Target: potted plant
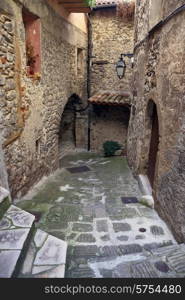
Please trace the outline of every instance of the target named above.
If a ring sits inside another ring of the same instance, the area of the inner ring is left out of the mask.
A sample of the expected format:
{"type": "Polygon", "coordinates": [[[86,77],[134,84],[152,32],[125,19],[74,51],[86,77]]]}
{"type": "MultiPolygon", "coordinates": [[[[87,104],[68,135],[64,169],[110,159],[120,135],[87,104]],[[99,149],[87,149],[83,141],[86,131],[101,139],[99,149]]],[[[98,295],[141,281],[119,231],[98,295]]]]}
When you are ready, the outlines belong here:
{"type": "Polygon", "coordinates": [[[114,141],[108,141],[104,142],[103,146],[104,154],[106,157],[110,156],[114,156],[116,152],[117,151],[122,149],[122,144],[121,146],[118,142],[114,141]]]}

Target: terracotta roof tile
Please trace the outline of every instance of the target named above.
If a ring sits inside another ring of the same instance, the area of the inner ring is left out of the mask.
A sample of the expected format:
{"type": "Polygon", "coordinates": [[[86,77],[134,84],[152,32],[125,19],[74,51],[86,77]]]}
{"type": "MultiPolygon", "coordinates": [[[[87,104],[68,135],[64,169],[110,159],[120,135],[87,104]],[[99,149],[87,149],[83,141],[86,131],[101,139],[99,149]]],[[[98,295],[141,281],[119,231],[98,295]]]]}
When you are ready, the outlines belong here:
{"type": "Polygon", "coordinates": [[[131,94],[128,92],[123,92],[119,93],[113,92],[103,92],[94,95],[88,99],[89,102],[94,104],[111,105],[121,105],[130,104],[131,102],[131,94]]]}

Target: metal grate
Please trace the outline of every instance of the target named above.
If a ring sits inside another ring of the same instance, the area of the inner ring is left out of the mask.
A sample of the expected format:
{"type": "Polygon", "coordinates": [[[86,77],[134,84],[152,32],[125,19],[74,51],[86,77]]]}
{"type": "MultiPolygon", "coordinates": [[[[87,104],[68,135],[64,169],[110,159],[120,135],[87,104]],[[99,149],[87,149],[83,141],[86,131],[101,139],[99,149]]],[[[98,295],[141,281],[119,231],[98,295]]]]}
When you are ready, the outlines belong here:
{"type": "Polygon", "coordinates": [[[87,166],[79,166],[80,167],[65,168],[71,173],[80,173],[90,171],[90,168],[87,166]]]}
{"type": "Polygon", "coordinates": [[[144,228],[139,228],[139,231],[143,233],[144,232],[146,232],[146,229],[144,228]]]}
{"type": "Polygon", "coordinates": [[[125,204],[138,203],[138,199],[135,197],[121,197],[122,202],[125,204]]]}

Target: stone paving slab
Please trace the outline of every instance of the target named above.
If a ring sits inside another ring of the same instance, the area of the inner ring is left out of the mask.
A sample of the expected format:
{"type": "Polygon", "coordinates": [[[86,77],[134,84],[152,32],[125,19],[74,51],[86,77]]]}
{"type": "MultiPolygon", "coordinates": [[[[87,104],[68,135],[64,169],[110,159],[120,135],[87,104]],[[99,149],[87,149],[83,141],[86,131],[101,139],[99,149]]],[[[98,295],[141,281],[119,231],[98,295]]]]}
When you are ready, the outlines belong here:
{"type": "Polygon", "coordinates": [[[28,249],[26,257],[20,273],[19,277],[40,278],[63,278],[65,273],[66,256],[67,250],[67,244],[66,242],[46,233],[38,228],[28,249]]]}
{"type": "Polygon", "coordinates": [[[171,254],[167,255],[167,261],[171,268],[175,270],[178,273],[185,273],[185,251],[184,253],[179,249],[173,254],[171,254]]]}
{"type": "MultiPolygon", "coordinates": [[[[71,174],[62,168],[46,185],[42,187],[41,191],[34,195],[34,199],[28,202],[30,207],[39,207],[39,211],[42,211],[41,219],[36,226],[56,236],[66,240],[69,244],[68,251],[66,277],[86,277],[90,276],[94,277],[104,277],[109,276],[116,277],[125,276],[128,269],[131,271],[130,262],[137,264],[147,260],[146,266],[140,265],[147,271],[152,263],[153,275],[156,271],[159,277],[161,274],[154,265],[157,261],[148,261],[148,256],[160,258],[163,260],[163,256],[152,254],[160,247],[176,243],[171,233],[166,225],[154,210],[139,203],[133,203],[125,204],[121,201],[121,197],[133,197],[140,199],[140,193],[137,181],[134,178],[128,166],[125,158],[121,157],[115,157],[108,160],[102,157],[94,156],[90,153],[81,153],[63,158],[63,168],[89,166],[92,172],[76,173],[71,174]],[[51,199],[48,198],[49,188],[52,190],[51,199]],[[94,265],[89,264],[90,259],[94,259],[94,265]],[[124,265],[124,270],[120,274],[123,263],[124,265]],[[43,207],[49,203],[49,207],[45,208],[43,207]],[[104,259],[104,263],[98,260],[104,259]],[[130,266],[127,268],[126,263],[130,266]]],[[[36,250],[33,261],[40,251],[34,243],[35,250],[30,250],[30,259],[32,259],[33,253],[36,250]]],[[[40,265],[40,277],[49,272],[43,265],[40,265]]],[[[38,269],[34,263],[34,272],[37,272],[38,269]]],[[[137,273],[137,267],[135,267],[133,275],[137,273]]],[[[30,271],[32,276],[36,276],[39,274],[34,274],[30,271]]],[[[34,242],[38,245],[40,239],[34,242]]],[[[23,275],[28,277],[28,271],[23,275]]],[[[163,264],[159,262],[160,268],[163,264]]],[[[4,227],[9,226],[4,223],[4,227]]]]}
{"type": "Polygon", "coordinates": [[[4,216],[4,218],[10,219],[9,220],[13,223],[11,224],[16,227],[20,227],[27,228],[25,227],[31,228],[32,225],[35,219],[35,217],[31,214],[13,205],[12,204],[4,216]]]}
{"type": "Polygon", "coordinates": [[[109,257],[109,259],[103,258],[93,259],[89,260],[88,264],[93,270],[97,277],[101,277],[132,278],[185,278],[185,267],[184,269],[185,261],[185,249],[184,245],[179,245],[167,246],[159,249],[153,250],[149,253],[150,252],[144,252],[133,254],[129,254],[125,256],[116,257],[116,256],[109,257]],[[160,253],[160,256],[157,254],[160,253]]]}
{"type": "MultiPolygon", "coordinates": [[[[40,273],[38,273],[32,276],[34,278],[64,278],[65,274],[65,264],[49,269],[45,272],[41,272],[41,268],[40,270],[40,273]]],[[[38,269],[37,271],[39,271],[38,269]]]]}
{"type": "Polygon", "coordinates": [[[10,230],[6,230],[0,231],[0,250],[6,249],[7,250],[20,250],[22,249],[27,238],[30,230],[28,229],[12,229],[10,230]]]}
{"type": "Polygon", "coordinates": [[[14,271],[18,260],[21,252],[20,250],[1,250],[0,253],[0,278],[10,278],[12,275],[14,271]]]}
{"type": "Polygon", "coordinates": [[[96,223],[98,233],[99,232],[108,232],[108,227],[107,220],[97,220],[96,223]]]}
{"type": "Polygon", "coordinates": [[[130,268],[132,270],[130,271],[133,278],[156,278],[158,277],[158,273],[157,272],[151,263],[147,261],[144,261],[136,264],[132,264],[130,268]]]}
{"type": "Polygon", "coordinates": [[[26,244],[28,240],[29,235],[33,225],[35,217],[25,211],[18,208],[13,205],[12,204],[5,214],[3,218],[0,223],[0,277],[10,277],[13,275],[14,271],[18,264],[20,255],[25,249],[26,244]]]}
{"type": "Polygon", "coordinates": [[[46,240],[48,236],[48,235],[47,233],[42,231],[43,230],[38,229],[36,232],[35,236],[34,237],[34,242],[36,246],[36,247],[40,248],[38,247],[42,247],[42,246],[46,240]]]}
{"type": "Polygon", "coordinates": [[[113,223],[113,227],[115,232],[120,232],[131,231],[131,226],[127,223],[123,223],[119,222],[121,223],[113,223]]]}
{"type": "Polygon", "coordinates": [[[96,241],[96,240],[92,234],[87,234],[83,233],[85,234],[80,234],[78,238],[76,240],[77,242],[84,243],[95,243],[96,241]]]}
{"type": "Polygon", "coordinates": [[[72,256],[77,257],[93,257],[99,255],[99,251],[97,246],[95,245],[90,245],[86,246],[77,246],[73,247],[72,256]]]}
{"type": "Polygon", "coordinates": [[[50,265],[65,264],[66,258],[67,247],[67,243],[52,236],[48,236],[45,242],[36,255],[35,262],[34,260],[34,265],[50,265]]]}
{"type": "Polygon", "coordinates": [[[81,223],[74,223],[72,229],[73,231],[82,232],[91,232],[93,230],[93,226],[91,224],[81,223]]]}

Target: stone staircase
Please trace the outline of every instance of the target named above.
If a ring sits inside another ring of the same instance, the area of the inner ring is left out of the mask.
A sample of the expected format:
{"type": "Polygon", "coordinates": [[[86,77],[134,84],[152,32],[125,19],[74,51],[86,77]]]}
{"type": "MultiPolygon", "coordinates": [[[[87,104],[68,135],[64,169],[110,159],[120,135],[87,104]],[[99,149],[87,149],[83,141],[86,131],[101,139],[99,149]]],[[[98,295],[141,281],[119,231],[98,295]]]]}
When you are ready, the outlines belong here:
{"type": "Polygon", "coordinates": [[[0,222],[0,278],[21,277],[48,278],[63,278],[65,273],[65,267],[67,247],[67,243],[39,229],[36,229],[34,224],[35,216],[15,206],[10,204],[9,193],[4,189],[0,187],[0,211],[1,215],[0,222]]]}

